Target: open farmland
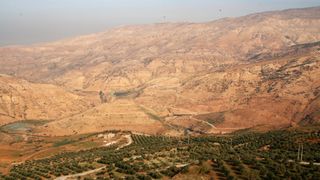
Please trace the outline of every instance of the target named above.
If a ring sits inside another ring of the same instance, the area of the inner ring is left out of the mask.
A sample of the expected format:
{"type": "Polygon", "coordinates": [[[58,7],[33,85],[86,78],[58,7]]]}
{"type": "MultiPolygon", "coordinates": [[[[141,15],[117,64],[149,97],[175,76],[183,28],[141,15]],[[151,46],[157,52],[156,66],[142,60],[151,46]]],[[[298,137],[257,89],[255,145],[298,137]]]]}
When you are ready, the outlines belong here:
{"type": "MultiPolygon", "coordinates": [[[[320,177],[320,132],[314,129],[306,130],[281,130],[262,133],[254,132],[240,132],[234,135],[186,137],[181,138],[177,137],[155,136],[139,135],[128,132],[119,132],[115,134],[120,134],[130,136],[133,142],[119,149],[121,145],[116,143],[106,147],[97,147],[75,152],[65,152],[46,158],[34,160],[30,160],[12,167],[9,172],[1,176],[2,179],[41,179],[45,178],[58,179],[78,178],[87,179],[169,179],[183,179],[187,178],[206,179],[214,178],[215,179],[281,179],[287,177],[293,179],[316,179],[320,177]],[[298,156],[298,150],[303,144],[303,150],[302,157],[298,156]]],[[[122,142],[126,145],[126,139],[122,142]]]]}

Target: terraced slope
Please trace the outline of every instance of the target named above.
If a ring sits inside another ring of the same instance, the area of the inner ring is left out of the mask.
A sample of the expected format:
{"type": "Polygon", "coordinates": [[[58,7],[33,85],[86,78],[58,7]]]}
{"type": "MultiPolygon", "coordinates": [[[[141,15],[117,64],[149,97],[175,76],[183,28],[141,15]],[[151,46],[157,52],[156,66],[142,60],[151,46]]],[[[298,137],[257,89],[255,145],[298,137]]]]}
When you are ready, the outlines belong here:
{"type": "Polygon", "coordinates": [[[151,134],[162,133],[165,129],[162,123],[158,120],[154,119],[147,114],[138,106],[131,100],[120,99],[109,103],[103,104],[79,114],[69,117],[58,120],[48,124],[43,130],[46,134],[57,135],[75,134],[82,133],[97,132],[105,130],[111,130],[118,129],[136,132],[141,132],[151,134]]]}

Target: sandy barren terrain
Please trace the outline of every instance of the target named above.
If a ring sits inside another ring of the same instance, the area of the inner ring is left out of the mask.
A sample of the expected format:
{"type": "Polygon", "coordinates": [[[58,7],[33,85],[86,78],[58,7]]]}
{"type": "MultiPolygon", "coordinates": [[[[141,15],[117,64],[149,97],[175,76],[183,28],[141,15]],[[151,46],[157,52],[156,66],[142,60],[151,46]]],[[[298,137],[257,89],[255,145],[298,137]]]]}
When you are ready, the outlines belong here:
{"type": "Polygon", "coordinates": [[[40,129],[43,133],[55,135],[73,134],[113,129],[131,130],[147,133],[181,133],[186,128],[196,131],[217,133],[263,125],[278,127],[307,123],[319,123],[319,113],[320,71],[319,67],[320,31],[320,7],[253,14],[237,18],[227,18],[205,23],[170,23],[119,27],[100,33],[48,43],[29,46],[0,47],[0,73],[9,75],[0,77],[0,124],[23,119],[50,119],[55,120],[40,129]]]}

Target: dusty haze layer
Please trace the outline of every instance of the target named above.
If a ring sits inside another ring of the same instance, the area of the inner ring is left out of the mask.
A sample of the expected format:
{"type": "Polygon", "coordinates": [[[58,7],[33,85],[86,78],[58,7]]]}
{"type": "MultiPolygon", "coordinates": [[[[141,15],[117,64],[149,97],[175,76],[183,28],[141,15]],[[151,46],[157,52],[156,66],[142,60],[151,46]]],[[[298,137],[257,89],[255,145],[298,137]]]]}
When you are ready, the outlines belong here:
{"type": "MultiPolygon", "coordinates": [[[[64,91],[63,105],[58,103],[48,103],[47,117],[36,113],[36,106],[32,103],[28,103],[30,96],[9,105],[11,101],[0,99],[2,114],[6,117],[15,114],[25,114],[17,117],[13,116],[10,121],[31,117],[35,119],[53,119],[54,121],[38,130],[51,134],[65,134],[82,133],[112,129],[120,129],[151,133],[175,134],[183,132],[185,127],[198,132],[214,133],[227,132],[239,129],[266,125],[276,127],[280,127],[302,123],[312,123],[319,122],[319,110],[320,72],[319,67],[320,7],[254,14],[237,18],[230,18],[204,23],[172,23],[122,27],[96,34],[51,43],[20,47],[8,47],[0,49],[0,73],[28,80],[23,82],[33,84],[45,83],[50,85],[46,89],[64,91]],[[104,94],[102,103],[99,95],[99,90],[104,94]],[[61,108],[66,112],[55,113],[61,108]],[[31,110],[25,111],[20,107],[26,107],[31,110]],[[81,103],[76,102],[82,98],[81,103]]],[[[52,102],[51,98],[57,96],[53,95],[40,97],[42,101],[52,102]]],[[[41,89],[29,88],[27,93],[40,94],[41,89]]]]}

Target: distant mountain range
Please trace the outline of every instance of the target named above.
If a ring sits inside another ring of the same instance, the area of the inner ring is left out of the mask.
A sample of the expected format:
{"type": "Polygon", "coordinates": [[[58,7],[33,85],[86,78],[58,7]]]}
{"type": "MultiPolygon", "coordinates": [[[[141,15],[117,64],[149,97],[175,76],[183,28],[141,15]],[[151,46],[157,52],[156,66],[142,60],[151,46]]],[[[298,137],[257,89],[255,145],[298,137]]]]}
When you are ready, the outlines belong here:
{"type": "Polygon", "coordinates": [[[0,48],[0,91],[0,124],[26,119],[53,120],[48,125],[38,128],[38,133],[44,134],[59,135],[83,133],[114,129],[128,130],[151,134],[159,134],[176,135],[183,134],[186,129],[198,133],[224,133],[246,128],[276,128],[316,123],[320,121],[320,7],[295,9],[254,14],[236,18],[227,18],[205,23],[169,23],[119,27],[105,32],[49,43],[26,46],[14,46],[0,48]]]}

